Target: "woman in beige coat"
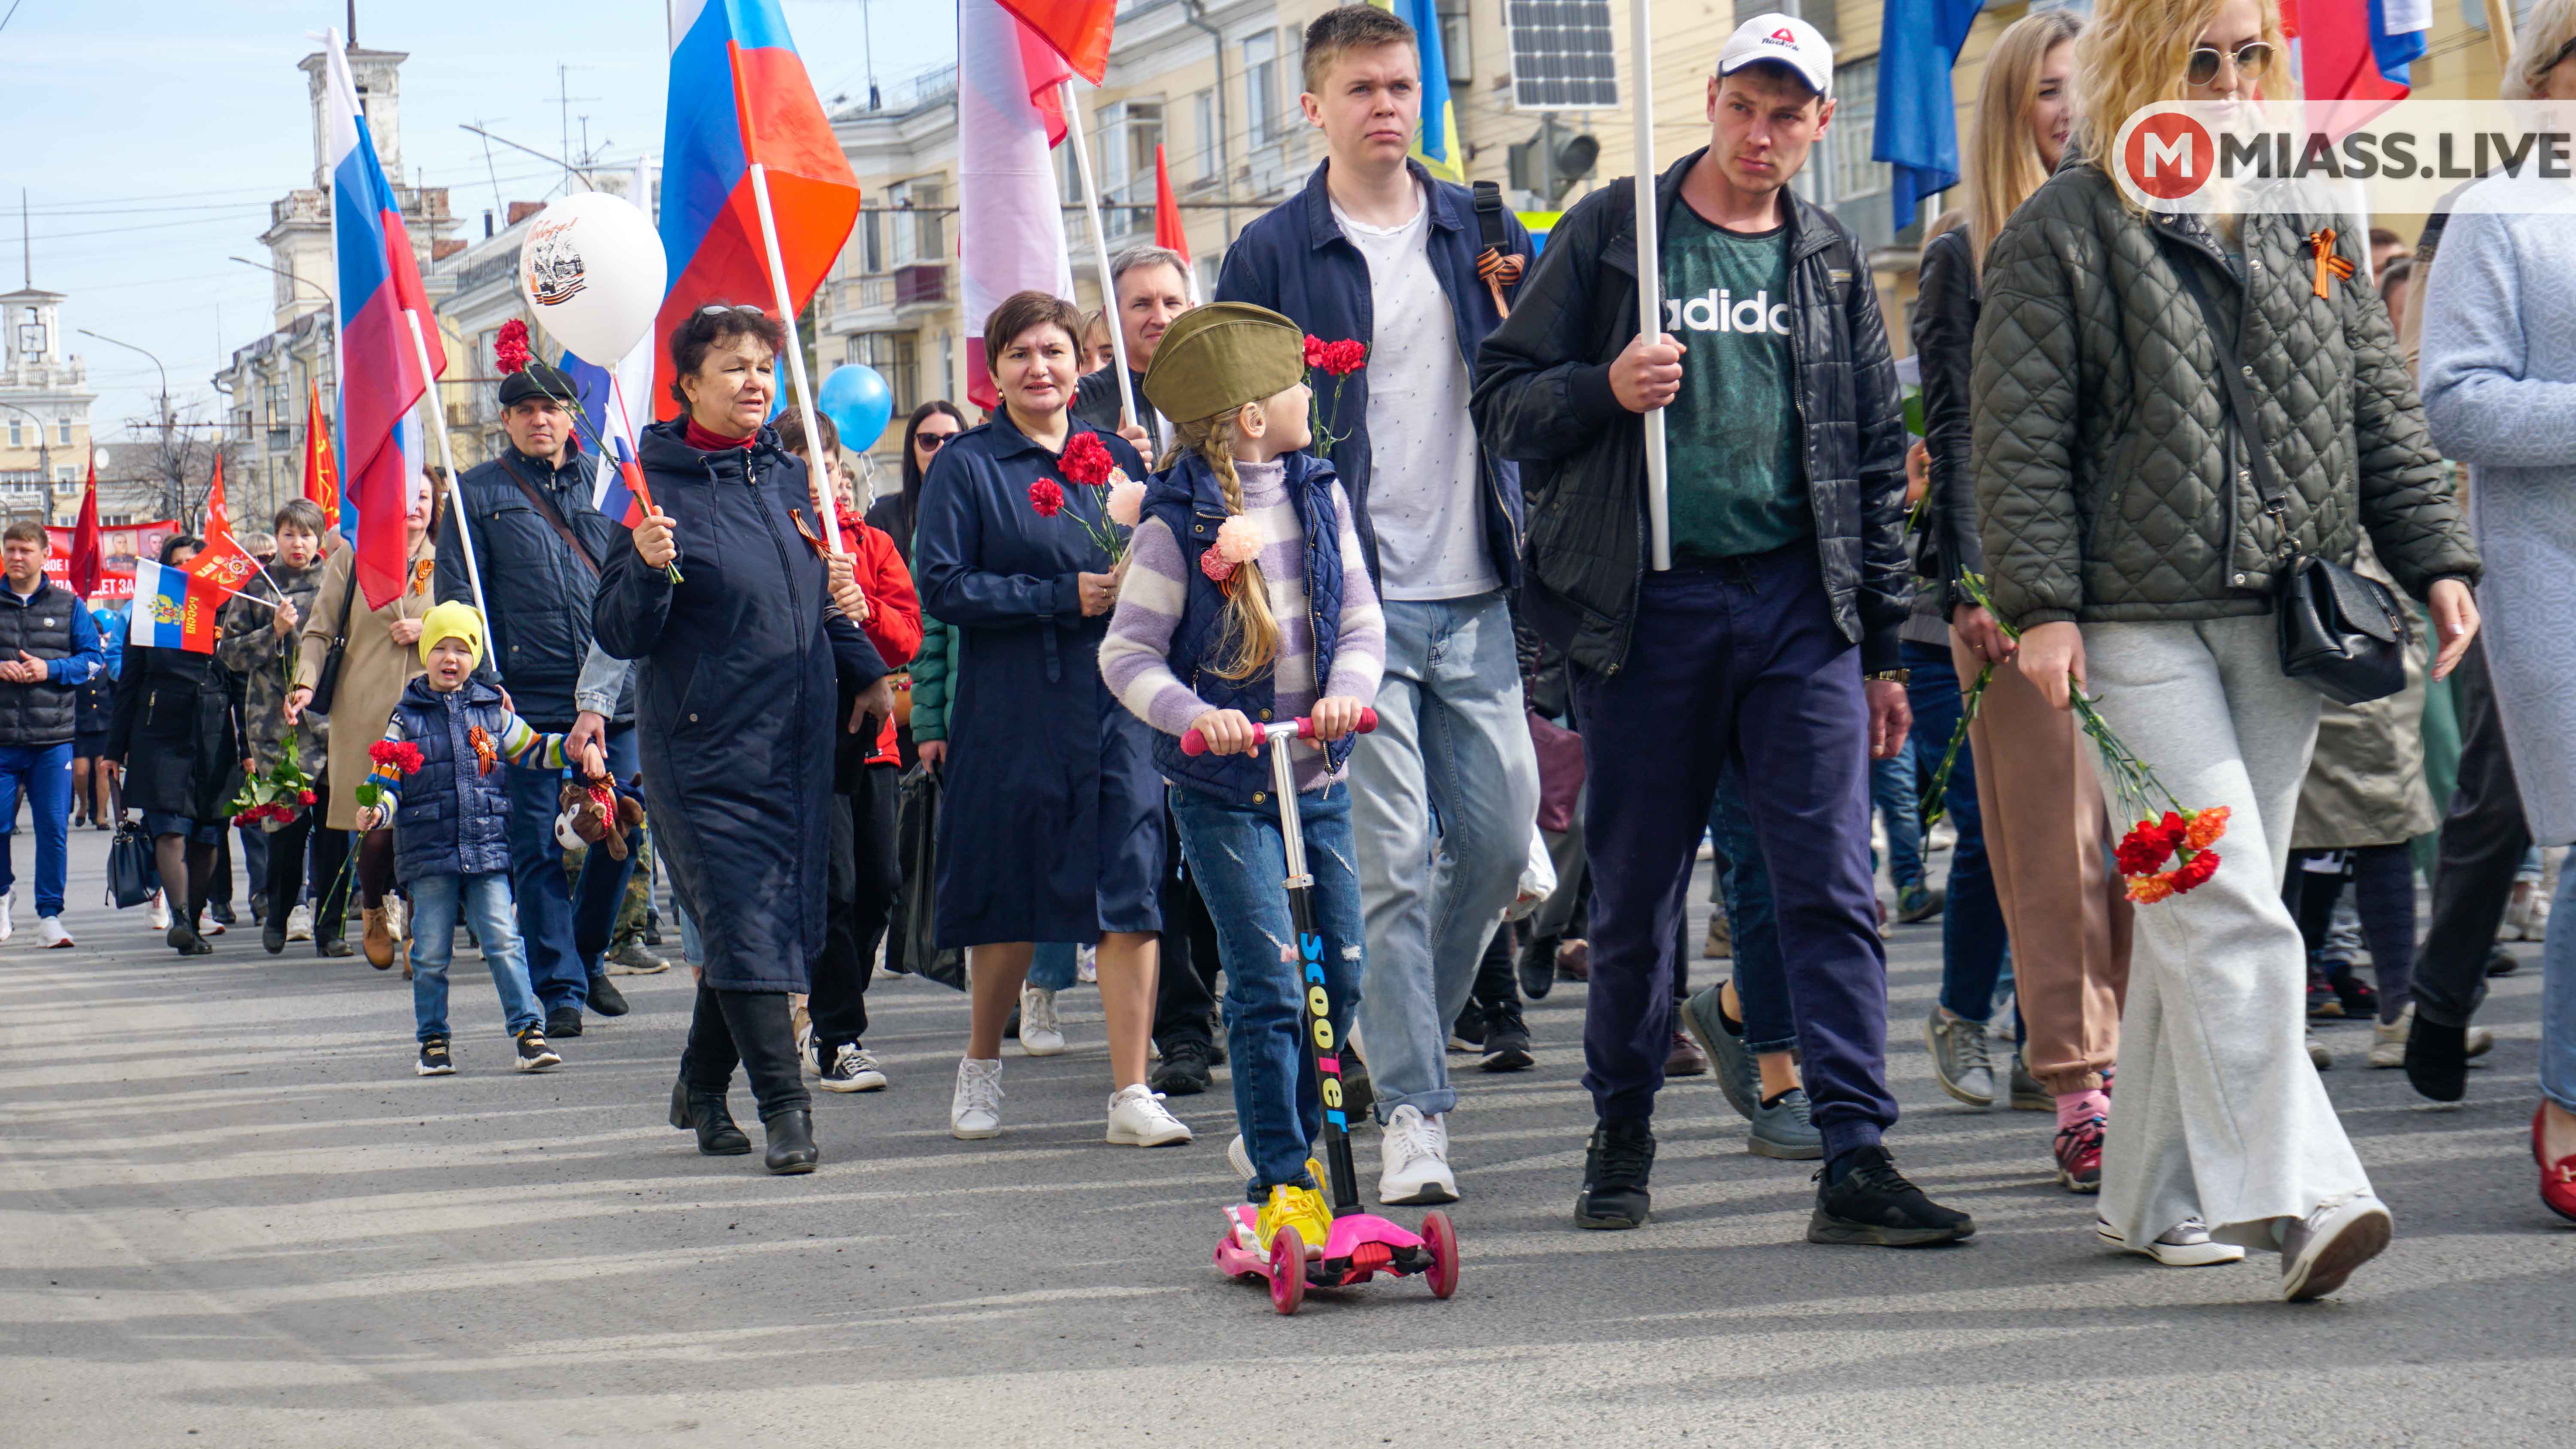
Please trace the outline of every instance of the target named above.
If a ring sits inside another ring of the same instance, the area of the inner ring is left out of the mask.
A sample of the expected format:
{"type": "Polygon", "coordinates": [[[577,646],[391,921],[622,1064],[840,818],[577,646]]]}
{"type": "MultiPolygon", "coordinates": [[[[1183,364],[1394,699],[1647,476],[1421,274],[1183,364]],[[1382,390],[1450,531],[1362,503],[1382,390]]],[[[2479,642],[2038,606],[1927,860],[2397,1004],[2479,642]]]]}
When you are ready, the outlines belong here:
{"type": "MultiPolygon", "coordinates": [[[[336,549],[327,563],[300,639],[300,652],[285,710],[290,724],[310,702],[346,607],[347,634],[330,716],[327,824],[332,829],[355,830],[357,809],[354,791],[370,772],[369,746],[379,738],[406,684],[423,670],[417,647],[424,617],[436,601],[431,588],[435,510],[444,486],[434,472],[406,518],[409,574],[403,593],[380,610],[365,608],[363,594],[351,601],[353,549],[336,549]]],[[[378,970],[391,967],[400,930],[399,901],[393,898],[393,831],[388,827],[364,833],[358,845],[355,872],[362,898],[365,956],[378,970]]]]}

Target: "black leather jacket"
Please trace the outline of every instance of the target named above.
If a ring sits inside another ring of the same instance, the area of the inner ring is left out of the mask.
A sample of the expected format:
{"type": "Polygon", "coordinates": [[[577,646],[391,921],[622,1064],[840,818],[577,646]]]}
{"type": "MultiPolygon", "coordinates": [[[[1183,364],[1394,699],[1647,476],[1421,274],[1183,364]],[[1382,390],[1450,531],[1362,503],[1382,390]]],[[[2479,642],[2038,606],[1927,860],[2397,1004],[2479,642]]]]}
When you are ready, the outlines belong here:
{"type": "Polygon", "coordinates": [[[1963,570],[1983,574],[1986,565],[1976,517],[1976,482],[1971,464],[1973,339],[1982,299],[1966,226],[1957,227],[1935,239],[1923,251],[1911,340],[1921,371],[1923,419],[1930,464],[1925,526],[1917,558],[1920,587],[1907,633],[1926,642],[1945,642],[1947,621],[1955,607],[1970,600],[1958,583],[1963,570]]]}
{"type": "MultiPolygon", "coordinates": [[[[1472,409],[1484,443],[1497,456],[1519,462],[1530,513],[1522,606],[1527,617],[1580,666],[1607,674],[1623,668],[1647,547],[1642,421],[1619,404],[1609,382],[1609,365],[1638,333],[1633,183],[1624,177],[1588,195],[1558,222],[1506,318],[1480,348],[1472,409]]],[[[1804,467],[1816,524],[1816,541],[1835,626],[1860,649],[1866,670],[1894,668],[1900,655],[1897,633],[1914,590],[1903,542],[1905,428],[1894,369],[1873,286],[1853,235],[1828,213],[1796,200],[1790,214],[1792,336],[1804,467]]],[[[1661,209],[1668,217],[1700,152],[1692,152],[1656,183],[1661,209]]]]}

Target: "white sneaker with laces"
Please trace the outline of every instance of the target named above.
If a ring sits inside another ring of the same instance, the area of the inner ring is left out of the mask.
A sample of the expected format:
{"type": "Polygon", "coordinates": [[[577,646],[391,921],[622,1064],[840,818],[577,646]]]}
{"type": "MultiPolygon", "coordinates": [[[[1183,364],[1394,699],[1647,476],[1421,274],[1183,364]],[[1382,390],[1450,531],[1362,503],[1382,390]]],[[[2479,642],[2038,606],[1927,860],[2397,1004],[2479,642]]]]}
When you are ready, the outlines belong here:
{"type": "Polygon", "coordinates": [[[1000,1084],[1003,1063],[999,1059],[985,1060],[961,1058],[952,1099],[951,1126],[952,1136],[962,1140],[981,1140],[998,1136],[1001,1129],[999,1107],[1004,1094],[1000,1084]]]}
{"type": "Polygon", "coordinates": [[[71,934],[61,923],[58,916],[40,917],[40,939],[42,947],[47,949],[70,948],[76,944],[71,934]]]}
{"type": "Polygon", "coordinates": [[[2215,1265],[2240,1261],[2245,1255],[2242,1247],[2212,1241],[2201,1218],[2188,1218],[2143,1247],[2131,1247],[2108,1220],[2097,1216],[2096,1231],[2101,1240],[2119,1250],[2144,1255],[2165,1266],[2185,1267],[2215,1265]]]}
{"type": "Polygon", "coordinates": [[[2305,1301],[2326,1296],[2340,1288],[2354,1270],[2386,1249],[2393,1236],[2393,1220],[2385,1204],[2365,1191],[2315,1208],[2303,1219],[2289,1224],[2282,1234],[2282,1297],[2287,1301],[2305,1301]]]}
{"type": "Polygon", "coordinates": [[[1054,1056],[1067,1048],[1056,1013],[1054,991],[1024,985],[1021,995],[1021,1016],[1019,1040],[1025,1054],[1034,1057],[1054,1056]]]}
{"type": "Polygon", "coordinates": [[[1381,1139],[1381,1174],[1377,1196],[1383,1205],[1416,1205],[1448,1203],[1458,1198],[1454,1176],[1447,1161],[1448,1140],[1444,1120],[1439,1116],[1426,1116],[1410,1104],[1397,1107],[1386,1122],[1381,1139]]]}
{"type": "Polygon", "coordinates": [[[882,1090],[887,1086],[887,1078],[874,1056],[854,1043],[843,1043],[835,1051],[831,1066],[819,1072],[819,1085],[825,1090],[848,1093],[882,1090]]]}
{"type": "Polygon", "coordinates": [[[1115,1145],[1154,1147],[1187,1143],[1193,1139],[1191,1129],[1165,1109],[1163,1095],[1140,1083],[1120,1089],[1109,1098],[1106,1142],[1115,1145]]]}
{"type": "Polygon", "coordinates": [[[6,942],[14,933],[13,909],[15,901],[10,897],[0,897],[0,942],[6,942]]]}
{"type": "Polygon", "coordinates": [[[150,927],[155,931],[167,931],[172,923],[172,915],[165,893],[156,891],[149,899],[147,918],[150,927]]]}
{"type": "Polygon", "coordinates": [[[286,939],[291,942],[306,942],[313,939],[313,913],[309,903],[298,903],[291,911],[288,918],[286,939]]]}

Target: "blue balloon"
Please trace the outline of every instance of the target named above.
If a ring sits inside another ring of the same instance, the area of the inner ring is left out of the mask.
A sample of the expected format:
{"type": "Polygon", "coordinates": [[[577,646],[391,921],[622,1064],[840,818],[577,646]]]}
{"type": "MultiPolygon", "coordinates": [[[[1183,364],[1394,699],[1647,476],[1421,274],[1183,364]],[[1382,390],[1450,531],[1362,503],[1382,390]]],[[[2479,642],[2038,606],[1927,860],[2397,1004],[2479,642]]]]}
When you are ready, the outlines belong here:
{"type": "Polygon", "coordinates": [[[891,419],[894,401],[885,378],[874,369],[865,365],[851,364],[838,367],[828,375],[818,390],[819,409],[837,425],[844,447],[855,453],[869,452],[891,419]]]}

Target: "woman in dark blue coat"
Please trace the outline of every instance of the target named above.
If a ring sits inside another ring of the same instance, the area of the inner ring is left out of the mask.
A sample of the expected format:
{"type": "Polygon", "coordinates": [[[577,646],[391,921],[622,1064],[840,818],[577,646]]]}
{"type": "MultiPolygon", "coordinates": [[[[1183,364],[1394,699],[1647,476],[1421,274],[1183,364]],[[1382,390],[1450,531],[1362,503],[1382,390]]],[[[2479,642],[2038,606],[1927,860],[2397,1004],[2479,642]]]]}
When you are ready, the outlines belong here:
{"type": "MultiPolygon", "coordinates": [[[[1001,1030],[1028,971],[1033,942],[1098,940],[1099,986],[1108,1028],[1113,1079],[1107,1140],[1149,1147],[1190,1140],[1143,1082],[1157,971],[1158,889],[1165,859],[1161,782],[1151,763],[1151,735],[1102,682],[1096,658],[1114,599],[1112,563],[1079,519],[1099,517],[1099,491],[1066,482],[1059,456],[1075,435],[1094,431],[1070,416],[1082,319],[1069,302],[1025,291],[997,306],[986,326],[986,353],[1004,407],[942,448],[925,485],[913,561],[925,611],[960,631],[945,749],[951,762],[938,839],[937,932],[941,946],[968,948],[972,998],[970,1039],[952,1101],[952,1135],[972,1139],[998,1135],[1001,1030]],[[1044,480],[1062,488],[1064,513],[1045,518],[1032,506],[1031,486],[1044,480]]],[[[1141,480],[1144,465],[1125,439],[1099,434],[1117,466],[1141,480]]]]}
{"type": "Polygon", "coordinates": [[[784,329],[753,307],[701,310],[674,332],[670,348],[687,417],[646,429],[638,448],[656,508],[606,563],[593,610],[597,641],[610,656],[641,661],[635,697],[645,800],[678,895],[701,940],[704,958],[691,1032],[672,1097],[672,1125],[696,1130],[701,1151],[717,1156],[750,1150],[724,1104],[734,1065],[746,1068],[766,1131],[771,1172],[810,1172],[817,1158],[787,996],[807,989],[808,967],[823,945],[833,732],[866,722],[836,718],[839,681],[861,692],[860,714],[890,714],[881,656],[832,604],[848,573],[827,565],[807,536],[819,528],[806,471],[762,424],[774,397],[773,360],[784,329]]]}

